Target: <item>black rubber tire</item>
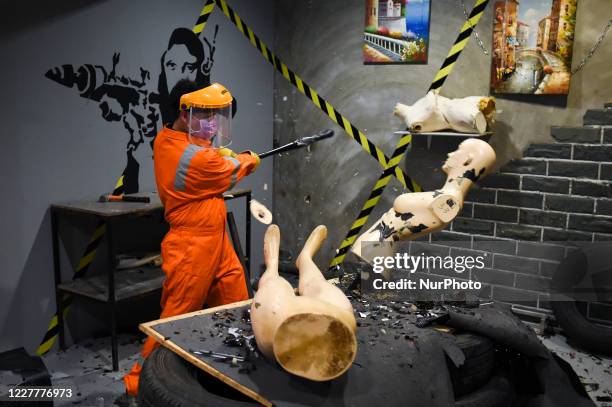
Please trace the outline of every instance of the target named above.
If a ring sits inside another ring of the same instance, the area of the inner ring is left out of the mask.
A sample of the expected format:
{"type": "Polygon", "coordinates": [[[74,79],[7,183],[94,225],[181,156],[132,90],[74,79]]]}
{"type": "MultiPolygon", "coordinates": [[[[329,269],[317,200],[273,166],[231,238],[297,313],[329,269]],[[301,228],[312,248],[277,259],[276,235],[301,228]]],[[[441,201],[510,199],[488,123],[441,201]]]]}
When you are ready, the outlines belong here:
{"type": "Polygon", "coordinates": [[[515,396],[514,388],[508,377],[504,374],[498,373],[493,376],[486,384],[477,390],[466,395],[460,397],[455,400],[454,407],[509,407],[513,404],[515,396]]]}
{"type": "MultiPolygon", "coordinates": [[[[552,279],[553,291],[551,297],[551,307],[558,323],[563,329],[566,335],[578,345],[589,351],[605,354],[612,354],[612,327],[599,326],[589,321],[580,311],[576,302],[559,292],[569,293],[575,285],[583,279],[586,271],[580,266],[586,264],[586,260],[580,257],[585,255],[579,252],[566,258],[564,262],[560,264],[552,279]]],[[[601,253],[601,256],[609,256],[609,253],[601,253]]]]}
{"type": "Polygon", "coordinates": [[[145,361],[139,380],[138,403],[139,407],[188,407],[205,406],[214,407],[237,406],[252,406],[257,405],[241,393],[215,378],[206,374],[164,347],[158,347],[145,361]],[[202,378],[205,375],[209,377],[202,378]]]}
{"type": "Polygon", "coordinates": [[[455,366],[452,361],[447,360],[447,363],[455,396],[458,397],[469,393],[485,385],[492,377],[495,367],[495,356],[493,343],[488,338],[478,335],[466,332],[455,335],[457,345],[463,352],[465,356],[465,363],[459,367],[455,366]]]}

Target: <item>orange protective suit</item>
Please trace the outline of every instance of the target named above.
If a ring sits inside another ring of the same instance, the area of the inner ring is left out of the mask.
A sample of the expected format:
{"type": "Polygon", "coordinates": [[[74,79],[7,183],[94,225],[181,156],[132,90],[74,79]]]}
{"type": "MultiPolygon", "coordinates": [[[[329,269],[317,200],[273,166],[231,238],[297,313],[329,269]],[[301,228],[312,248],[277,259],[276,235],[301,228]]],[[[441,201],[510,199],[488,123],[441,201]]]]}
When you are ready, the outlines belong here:
{"type": "MultiPolygon", "coordinates": [[[[202,309],[205,303],[211,307],[249,299],[242,267],[226,232],[226,210],[223,193],[234,186],[240,179],[254,171],[259,159],[248,153],[239,154],[235,157],[222,157],[217,150],[190,144],[187,134],[164,127],[157,136],[154,143],[154,168],[159,195],[165,209],[165,217],[171,226],[162,243],[163,269],[166,275],[161,300],[161,318],[173,316],[202,309]]],[[[124,378],[127,394],[137,395],[141,363],[136,363],[124,378]]],[[[146,358],[159,344],[149,336],[143,346],[142,359],[146,358]]]]}

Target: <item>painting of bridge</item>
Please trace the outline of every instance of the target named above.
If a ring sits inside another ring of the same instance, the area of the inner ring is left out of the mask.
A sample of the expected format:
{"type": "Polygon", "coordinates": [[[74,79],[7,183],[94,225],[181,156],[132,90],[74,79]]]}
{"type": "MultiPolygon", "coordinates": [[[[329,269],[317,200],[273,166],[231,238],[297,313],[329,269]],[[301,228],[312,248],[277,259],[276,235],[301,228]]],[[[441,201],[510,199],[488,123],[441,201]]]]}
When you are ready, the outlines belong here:
{"type": "Polygon", "coordinates": [[[428,56],[430,13],[430,0],[366,0],[364,40],[363,47],[364,64],[391,64],[396,63],[413,64],[426,64],[428,56]]]}
{"type": "Polygon", "coordinates": [[[497,0],[494,4],[493,59],[491,77],[491,92],[499,94],[547,94],[566,95],[569,91],[571,63],[575,28],[577,0],[514,0],[497,0]]]}

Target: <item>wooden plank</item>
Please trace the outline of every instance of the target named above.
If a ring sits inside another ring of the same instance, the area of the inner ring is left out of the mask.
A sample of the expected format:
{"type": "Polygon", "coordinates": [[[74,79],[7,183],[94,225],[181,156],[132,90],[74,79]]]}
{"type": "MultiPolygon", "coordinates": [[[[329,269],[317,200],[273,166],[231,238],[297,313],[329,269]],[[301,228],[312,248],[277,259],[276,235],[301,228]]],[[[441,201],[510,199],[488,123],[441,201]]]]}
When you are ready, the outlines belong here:
{"type": "Polygon", "coordinates": [[[152,337],[163,346],[169,349],[190,363],[203,370],[244,394],[265,406],[273,407],[273,404],[259,394],[244,386],[227,376],[189,352],[179,346],[171,340],[167,339],[152,327],[160,324],[201,315],[212,314],[219,311],[228,309],[237,308],[251,304],[252,299],[235,303],[202,310],[149,322],[140,324],[139,327],[142,332],[152,337]]]}

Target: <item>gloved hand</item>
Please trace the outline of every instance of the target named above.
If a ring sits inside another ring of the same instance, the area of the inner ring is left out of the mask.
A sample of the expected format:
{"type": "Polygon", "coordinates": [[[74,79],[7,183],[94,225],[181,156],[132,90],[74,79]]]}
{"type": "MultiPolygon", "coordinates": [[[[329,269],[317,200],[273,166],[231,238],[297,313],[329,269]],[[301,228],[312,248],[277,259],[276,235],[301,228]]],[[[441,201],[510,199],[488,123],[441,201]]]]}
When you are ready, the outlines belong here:
{"type": "Polygon", "coordinates": [[[225,148],[219,148],[219,154],[224,157],[231,157],[235,158],[237,155],[235,152],[228,148],[223,147],[225,148]]]}
{"type": "Polygon", "coordinates": [[[261,160],[257,153],[256,153],[252,151],[248,150],[241,153],[242,154],[249,154],[256,159],[256,164],[255,169],[258,167],[261,161],[261,160]]]}

